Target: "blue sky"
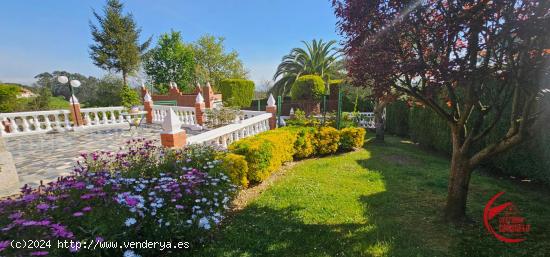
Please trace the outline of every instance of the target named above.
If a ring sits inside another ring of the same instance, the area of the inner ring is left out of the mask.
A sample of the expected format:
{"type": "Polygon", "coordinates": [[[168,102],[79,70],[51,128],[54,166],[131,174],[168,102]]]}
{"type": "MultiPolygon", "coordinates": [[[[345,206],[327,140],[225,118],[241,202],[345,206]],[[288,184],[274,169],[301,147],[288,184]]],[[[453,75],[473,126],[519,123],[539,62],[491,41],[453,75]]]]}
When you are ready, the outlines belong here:
{"type": "MultiPolygon", "coordinates": [[[[323,39],[340,39],[335,26],[336,20],[329,0],[204,0],[200,1],[178,0],[125,0],[125,11],[132,13],[137,23],[142,29],[142,38],[152,36],[155,44],[159,35],[172,29],[181,31],[185,41],[190,42],[207,33],[226,38],[226,48],[237,50],[246,67],[250,72],[250,78],[258,83],[262,81],[271,79],[280,59],[294,47],[301,45],[300,40],[323,39]]],[[[100,76],[106,73],[93,65],[88,53],[88,46],[92,43],[88,21],[92,19],[92,8],[100,11],[105,2],[97,0],[20,0],[20,1],[0,1],[0,81],[5,82],[32,83],[36,74],[47,71],[62,70],[81,73],[85,75],[100,76]]]]}

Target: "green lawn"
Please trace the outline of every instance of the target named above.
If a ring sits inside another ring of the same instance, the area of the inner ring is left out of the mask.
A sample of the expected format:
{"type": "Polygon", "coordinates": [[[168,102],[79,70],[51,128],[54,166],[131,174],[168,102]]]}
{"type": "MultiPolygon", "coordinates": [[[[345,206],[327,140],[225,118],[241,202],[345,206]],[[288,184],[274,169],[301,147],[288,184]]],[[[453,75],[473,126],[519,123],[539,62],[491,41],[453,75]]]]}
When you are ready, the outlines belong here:
{"type": "Polygon", "coordinates": [[[496,178],[475,174],[472,179],[468,205],[469,215],[477,223],[457,229],[442,222],[441,215],[446,195],[449,162],[446,158],[435,156],[397,138],[389,137],[385,145],[367,143],[364,150],[326,158],[306,160],[296,165],[242,210],[232,216],[218,233],[214,241],[198,254],[206,256],[479,256],[550,256],[550,195],[548,191],[496,178]],[[482,224],[483,207],[490,197],[500,191],[506,191],[505,197],[515,203],[532,228],[527,241],[517,244],[502,243],[487,233],[482,224]]]}

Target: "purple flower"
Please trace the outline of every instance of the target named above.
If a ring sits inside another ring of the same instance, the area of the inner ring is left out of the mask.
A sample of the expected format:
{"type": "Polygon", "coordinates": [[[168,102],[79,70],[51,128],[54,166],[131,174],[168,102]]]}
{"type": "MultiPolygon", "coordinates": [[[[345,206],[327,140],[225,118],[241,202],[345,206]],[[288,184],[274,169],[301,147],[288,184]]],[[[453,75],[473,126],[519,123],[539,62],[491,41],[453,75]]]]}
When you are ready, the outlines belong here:
{"type": "Polygon", "coordinates": [[[41,203],[37,205],[36,208],[41,211],[45,211],[49,209],[50,206],[47,204],[45,203],[41,203]]]}
{"type": "Polygon", "coordinates": [[[10,219],[17,219],[21,218],[23,213],[19,211],[18,211],[14,213],[13,213],[10,215],[9,216],[10,219]]]}
{"type": "Polygon", "coordinates": [[[184,207],[185,206],[179,205],[175,205],[176,209],[183,209],[184,207]]]}
{"type": "Polygon", "coordinates": [[[82,212],[77,212],[73,213],[74,218],[75,217],[79,217],[84,215],[84,213],[82,212]]]}
{"type": "Polygon", "coordinates": [[[104,242],[104,238],[99,236],[98,235],[95,239],[96,242],[104,242]]]}
{"type": "Polygon", "coordinates": [[[86,207],[85,207],[81,210],[84,212],[88,212],[92,210],[92,207],[88,206],[86,207]]]}
{"type": "Polygon", "coordinates": [[[54,224],[50,226],[54,236],[56,237],[69,238],[73,238],[73,233],[67,230],[65,226],[58,224],[54,224]]]}
{"type": "Polygon", "coordinates": [[[31,256],[43,256],[48,255],[48,252],[46,251],[37,251],[35,252],[31,252],[31,256]]]}
{"type": "Polygon", "coordinates": [[[4,251],[10,244],[10,241],[8,240],[4,241],[0,241],[0,252],[4,251]]]}
{"type": "Polygon", "coordinates": [[[35,194],[27,194],[29,195],[25,195],[23,198],[23,201],[29,203],[27,202],[35,201],[33,200],[37,199],[38,196],[35,194]]]}

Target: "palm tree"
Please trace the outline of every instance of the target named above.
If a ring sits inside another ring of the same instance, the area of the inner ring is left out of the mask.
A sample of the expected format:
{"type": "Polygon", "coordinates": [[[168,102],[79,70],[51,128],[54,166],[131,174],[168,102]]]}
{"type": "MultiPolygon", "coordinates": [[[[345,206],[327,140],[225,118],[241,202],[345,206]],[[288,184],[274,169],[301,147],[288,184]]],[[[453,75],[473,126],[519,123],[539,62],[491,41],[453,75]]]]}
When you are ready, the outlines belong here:
{"type": "Polygon", "coordinates": [[[316,75],[320,76],[326,81],[332,78],[336,78],[340,71],[338,63],[339,63],[340,51],[335,47],[336,41],[332,40],[328,42],[314,40],[310,43],[303,41],[302,42],[307,48],[293,48],[289,54],[284,56],[275,73],[273,80],[276,81],[273,86],[268,92],[277,95],[286,96],[290,91],[291,86],[298,77],[302,75],[316,75]]]}

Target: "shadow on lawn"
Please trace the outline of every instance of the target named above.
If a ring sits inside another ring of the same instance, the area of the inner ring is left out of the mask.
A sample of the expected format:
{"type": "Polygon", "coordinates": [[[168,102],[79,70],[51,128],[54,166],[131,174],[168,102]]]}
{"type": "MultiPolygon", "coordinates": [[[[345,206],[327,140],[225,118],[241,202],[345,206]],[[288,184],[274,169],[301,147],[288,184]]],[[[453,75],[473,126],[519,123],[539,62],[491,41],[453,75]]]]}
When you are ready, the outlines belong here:
{"type": "MultiPolygon", "coordinates": [[[[401,142],[395,138],[390,138],[386,144],[367,144],[365,148],[369,151],[370,155],[359,153],[335,158],[348,158],[364,169],[335,171],[334,175],[344,172],[351,172],[359,176],[347,176],[367,185],[372,182],[383,183],[385,190],[357,197],[363,209],[363,221],[351,218],[349,224],[341,220],[330,225],[330,213],[322,213],[316,218],[304,218],[304,207],[299,207],[290,202],[290,206],[284,208],[268,207],[262,204],[253,203],[234,215],[218,234],[213,242],[199,253],[203,256],[481,256],[544,256],[544,251],[536,248],[541,246],[547,248],[549,244],[542,242],[532,242],[522,245],[506,245],[487,235],[481,223],[458,229],[443,222],[441,218],[447,192],[448,160],[430,154],[420,150],[414,145],[401,142]]],[[[482,207],[483,197],[476,196],[474,202],[476,216],[482,207]]],[[[284,195],[270,196],[283,199],[284,195]]]]}
{"type": "Polygon", "coordinates": [[[225,228],[223,233],[215,240],[222,243],[211,245],[203,255],[208,256],[391,256],[391,248],[389,244],[377,240],[377,229],[375,225],[354,223],[346,224],[305,224],[299,216],[301,208],[293,207],[278,209],[257,206],[253,204],[242,211],[225,228]]]}
{"type": "MultiPolygon", "coordinates": [[[[394,250],[392,256],[475,256],[480,257],[499,256],[546,256],[549,247],[548,236],[540,231],[531,234],[531,240],[517,244],[507,244],[499,241],[487,232],[483,225],[482,216],[483,207],[490,196],[486,192],[508,191],[523,197],[515,201],[523,204],[524,210],[529,211],[533,218],[542,221],[544,213],[530,195],[539,193],[510,183],[498,181],[492,178],[474,175],[470,187],[468,207],[468,215],[477,222],[457,228],[442,221],[443,209],[446,202],[449,162],[440,156],[436,156],[411,144],[391,138],[384,144],[375,143],[367,144],[365,148],[372,154],[369,159],[357,160],[358,164],[370,171],[377,171],[383,178],[386,190],[378,194],[362,196],[360,200],[366,208],[365,215],[372,217],[372,222],[377,225],[382,237],[395,236],[393,243],[394,250]]],[[[538,226],[546,226],[539,222],[538,226]]]]}

